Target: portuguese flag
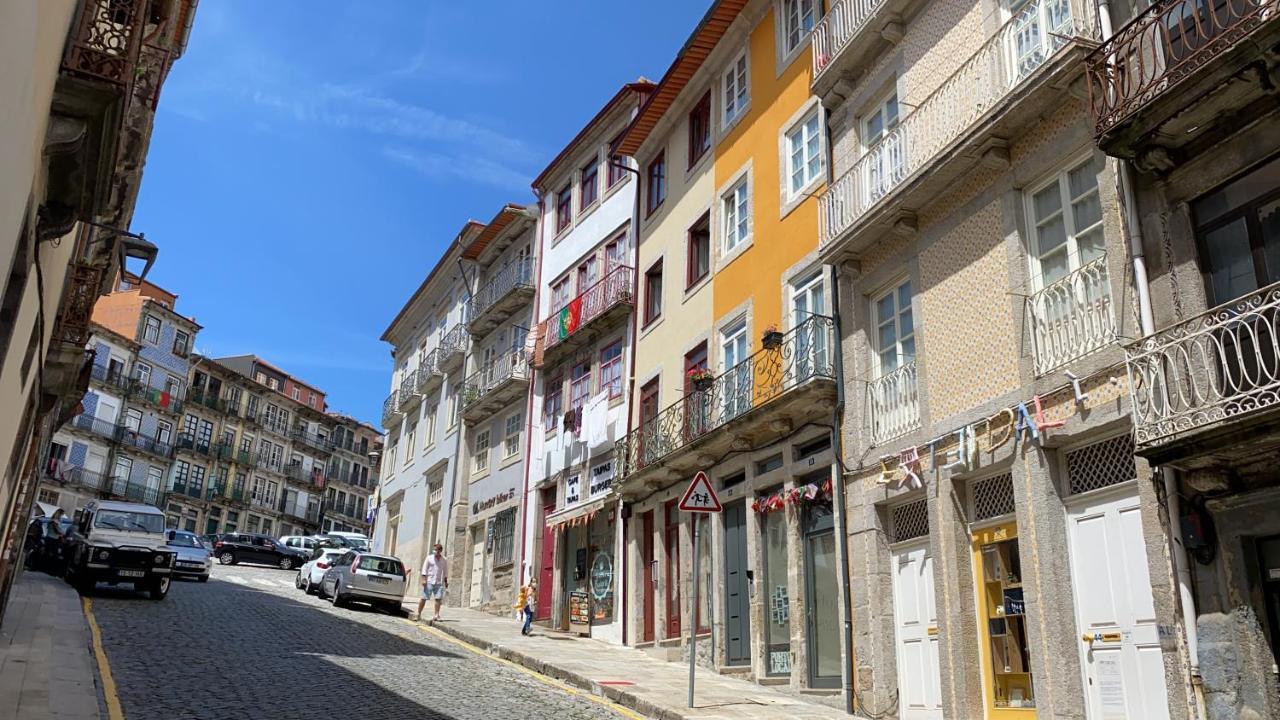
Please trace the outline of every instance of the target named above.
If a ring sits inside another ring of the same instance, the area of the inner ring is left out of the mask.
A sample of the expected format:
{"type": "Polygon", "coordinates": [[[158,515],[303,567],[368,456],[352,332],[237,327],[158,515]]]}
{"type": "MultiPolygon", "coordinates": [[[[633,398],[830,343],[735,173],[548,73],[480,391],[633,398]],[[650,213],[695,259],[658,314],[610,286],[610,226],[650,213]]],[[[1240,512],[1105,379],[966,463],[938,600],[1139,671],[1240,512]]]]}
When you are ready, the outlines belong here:
{"type": "Polygon", "coordinates": [[[576,298],[560,310],[558,335],[560,340],[563,340],[576,331],[580,323],[582,302],[581,298],[576,298]]]}

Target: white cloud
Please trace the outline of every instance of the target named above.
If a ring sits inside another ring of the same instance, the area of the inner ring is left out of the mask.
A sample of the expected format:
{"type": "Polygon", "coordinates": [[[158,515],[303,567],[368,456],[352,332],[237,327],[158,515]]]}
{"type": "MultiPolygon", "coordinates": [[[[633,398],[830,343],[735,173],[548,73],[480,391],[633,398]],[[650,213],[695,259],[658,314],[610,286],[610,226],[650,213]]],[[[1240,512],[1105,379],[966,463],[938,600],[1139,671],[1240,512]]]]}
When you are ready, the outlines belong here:
{"type": "Polygon", "coordinates": [[[531,177],[525,173],[486,158],[473,156],[448,156],[436,153],[423,153],[401,147],[383,149],[383,156],[397,163],[417,171],[425,176],[438,181],[461,180],[487,185],[501,189],[528,192],[531,177]]]}

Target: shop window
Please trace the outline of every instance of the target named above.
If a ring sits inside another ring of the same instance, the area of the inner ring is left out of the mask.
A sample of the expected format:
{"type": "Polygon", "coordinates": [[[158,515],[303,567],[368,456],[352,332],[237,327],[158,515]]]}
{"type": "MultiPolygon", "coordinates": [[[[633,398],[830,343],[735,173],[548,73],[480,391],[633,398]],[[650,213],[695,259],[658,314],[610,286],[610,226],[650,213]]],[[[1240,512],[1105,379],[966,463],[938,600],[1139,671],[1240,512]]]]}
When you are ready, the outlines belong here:
{"type": "Polygon", "coordinates": [[[1000,708],[1036,708],[1030,664],[1028,630],[1026,622],[1019,549],[1016,524],[1008,523],[977,532],[975,538],[981,582],[979,612],[983,622],[987,645],[987,692],[991,707],[1000,708]]]}
{"type": "Polygon", "coordinates": [[[513,561],[514,534],[516,514],[516,509],[512,508],[499,514],[492,520],[491,535],[493,541],[494,567],[511,564],[513,561]]]}

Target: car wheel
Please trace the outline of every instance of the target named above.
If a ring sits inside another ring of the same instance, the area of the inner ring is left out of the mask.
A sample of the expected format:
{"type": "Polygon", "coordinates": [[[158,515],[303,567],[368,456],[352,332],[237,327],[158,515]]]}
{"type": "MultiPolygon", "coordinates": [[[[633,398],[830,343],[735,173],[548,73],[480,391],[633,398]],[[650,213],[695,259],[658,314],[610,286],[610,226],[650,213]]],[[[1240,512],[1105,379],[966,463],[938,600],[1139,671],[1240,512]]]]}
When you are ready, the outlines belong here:
{"type": "Polygon", "coordinates": [[[302,573],[300,569],[295,578],[295,589],[303,589],[302,573]]]}
{"type": "Polygon", "coordinates": [[[162,600],[167,596],[172,580],[168,577],[161,577],[156,581],[152,582],[148,590],[149,596],[151,600],[162,600]]]}
{"type": "Polygon", "coordinates": [[[292,569],[294,565],[294,562],[292,558],[286,556],[280,559],[278,564],[281,569],[287,571],[292,569]]]}
{"type": "Polygon", "coordinates": [[[207,575],[202,575],[198,576],[198,582],[208,582],[209,578],[209,575],[205,574],[207,575]]]}
{"type": "Polygon", "coordinates": [[[341,590],[342,590],[340,582],[335,583],[331,600],[332,605],[336,608],[340,608],[345,606],[346,601],[342,594],[341,590]]]}
{"type": "Polygon", "coordinates": [[[309,573],[304,582],[303,589],[305,593],[309,595],[314,594],[318,594],[319,590],[319,586],[311,582],[309,573]]]}
{"type": "Polygon", "coordinates": [[[219,555],[219,562],[224,565],[232,565],[236,563],[236,558],[233,552],[229,551],[225,551],[219,555]]]}

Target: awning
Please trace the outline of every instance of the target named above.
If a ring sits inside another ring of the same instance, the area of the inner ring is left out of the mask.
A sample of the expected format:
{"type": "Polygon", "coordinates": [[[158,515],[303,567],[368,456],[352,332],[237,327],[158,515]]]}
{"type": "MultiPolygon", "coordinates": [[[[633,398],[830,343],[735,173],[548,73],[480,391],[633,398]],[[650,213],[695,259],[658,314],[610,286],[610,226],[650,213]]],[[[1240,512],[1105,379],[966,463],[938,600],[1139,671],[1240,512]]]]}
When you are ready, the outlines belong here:
{"type": "Polygon", "coordinates": [[[34,517],[52,517],[55,512],[59,509],[57,505],[52,505],[42,502],[37,501],[35,510],[34,517]]]}
{"type": "Polygon", "coordinates": [[[606,502],[613,499],[613,494],[609,493],[598,498],[552,513],[546,517],[546,524],[555,532],[561,532],[564,528],[588,524],[598,512],[604,509],[606,502]]]}

